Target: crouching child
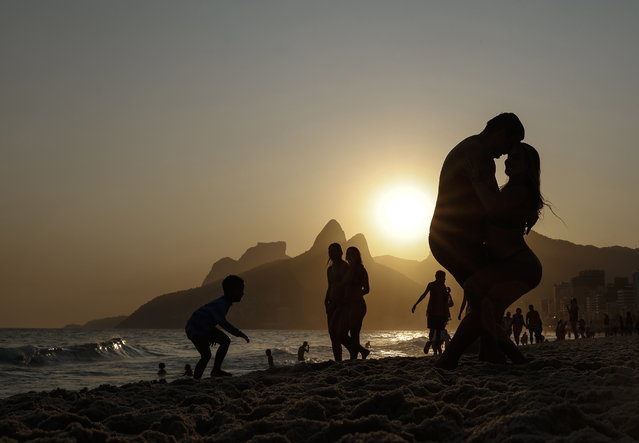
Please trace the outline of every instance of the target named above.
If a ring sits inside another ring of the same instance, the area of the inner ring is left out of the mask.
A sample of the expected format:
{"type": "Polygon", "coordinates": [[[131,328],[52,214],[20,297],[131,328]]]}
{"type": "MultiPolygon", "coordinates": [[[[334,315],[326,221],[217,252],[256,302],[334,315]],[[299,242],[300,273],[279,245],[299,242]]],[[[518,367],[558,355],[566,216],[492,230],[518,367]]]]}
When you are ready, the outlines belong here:
{"type": "Polygon", "coordinates": [[[187,337],[191,340],[201,357],[196,365],[193,377],[200,380],[211,357],[210,345],[217,343],[219,346],[215,356],[211,376],[216,377],[233,375],[221,369],[222,363],[227,353],[230,343],[230,338],[216,326],[220,327],[236,337],[241,337],[248,343],[249,339],[245,334],[226,320],[226,315],[232,304],[241,301],[244,294],[244,280],[237,275],[229,275],[223,280],[222,285],[224,295],[199,308],[192,314],[187,323],[185,329],[187,337]]]}

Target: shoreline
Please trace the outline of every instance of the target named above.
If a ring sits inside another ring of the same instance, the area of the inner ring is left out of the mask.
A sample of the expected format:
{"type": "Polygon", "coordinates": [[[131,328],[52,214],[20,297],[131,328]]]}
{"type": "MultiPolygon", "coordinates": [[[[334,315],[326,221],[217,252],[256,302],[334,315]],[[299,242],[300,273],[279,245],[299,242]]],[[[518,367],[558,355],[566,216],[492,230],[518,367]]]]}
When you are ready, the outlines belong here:
{"type": "Polygon", "coordinates": [[[119,386],[103,385],[92,390],[36,392],[20,394],[0,400],[0,436],[18,440],[41,438],[80,439],[90,441],[145,439],[168,441],[189,439],[219,441],[337,441],[414,441],[435,440],[458,441],[577,441],[633,441],[639,438],[639,338],[632,336],[550,342],[526,346],[522,351],[534,360],[527,365],[495,365],[476,361],[476,356],[464,356],[458,369],[449,372],[435,369],[433,357],[393,357],[361,361],[308,363],[254,372],[236,377],[195,380],[185,378],[166,383],[142,381],[119,386]]]}

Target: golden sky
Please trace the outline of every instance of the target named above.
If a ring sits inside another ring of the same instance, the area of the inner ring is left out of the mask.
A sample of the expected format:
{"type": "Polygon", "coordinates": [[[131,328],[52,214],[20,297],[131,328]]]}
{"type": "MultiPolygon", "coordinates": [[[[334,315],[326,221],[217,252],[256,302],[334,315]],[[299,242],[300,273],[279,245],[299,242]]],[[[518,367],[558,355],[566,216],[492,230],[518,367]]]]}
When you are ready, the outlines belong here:
{"type": "Polygon", "coordinates": [[[52,327],[130,312],[156,295],[199,285],[214,261],[225,256],[236,258],[259,241],[286,240],[291,257],[305,251],[329,218],[337,218],[349,237],[363,231],[374,255],[390,254],[415,260],[427,257],[427,221],[422,236],[399,239],[380,227],[375,208],[386,189],[405,183],[434,198],[440,165],[448,151],[463,138],[479,132],[490,117],[505,111],[518,113],[527,130],[526,141],[539,149],[542,159],[542,190],[566,225],[550,214],[536,227],[541,234],[582,244],[639,246],[637,191],[639,156],[635,132],[639,114],[638,2],[541,2],[286,1],[76,2],[5,1],[0,6],[0,134],[1,164],[0,327],[52,327]]]}

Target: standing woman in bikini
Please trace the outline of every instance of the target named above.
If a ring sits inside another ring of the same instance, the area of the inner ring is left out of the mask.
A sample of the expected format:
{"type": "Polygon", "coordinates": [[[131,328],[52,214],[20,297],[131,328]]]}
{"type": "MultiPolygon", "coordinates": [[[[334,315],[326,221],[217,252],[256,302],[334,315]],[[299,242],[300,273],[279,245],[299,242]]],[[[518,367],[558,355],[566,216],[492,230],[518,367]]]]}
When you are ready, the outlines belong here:
{"type": "Polygon", "coordinates": [[[328,285],[324,302],[327,317],[328,329],[333,353],[335,361],[342,361],[342,344],[349,349],[348,333],[346,321],[345,302],[345,287],[344,283],[349,269],[348,263],[342,259],[343,251],[340,243],[331,243],[328,248],[329,261],[330,265],[327,269],[327,277],[328,285]]]}
{"type": "Polygon", "coordinates": [[[541,263],[525,242],[524,235],[528,234],[537,221],[545,203],[540,191],[540,160],[537,151],[528,144],[520,143],[511,150],[505,163],[505,172],[510,180],[500,189],[494,185],[494,178],[472,165],[468,166],[475,191],[486,211],[485,246],[491,260],[489,265],[479,270],[468,279],[464,286],[465,295],[473,309],[461,323],[449,345],[436,365],[441,368],[452,369],[456,367],[462,354],[482,333],[487,332],[495,338],[500,349],[515,363],[526,363],[526,359],[498,324],[506,308],[539,284],[542,273],[541,263]]]}
{"type": "Polygon", "coordinates": [[[368,276],[367,272],[362,262],[361,254],[358,248],[351,246],[346,250],[346,259],[349,265],[349,269],[344,282],[345,286],[346,304],[346,319],[350,342],[350,358],[356,360],[359,352],[364,360],[370,353],[369,350],[360,345],[360,333],[367,308],[364,299],[364,295],[368,294],[370,290],[368,276]]]}

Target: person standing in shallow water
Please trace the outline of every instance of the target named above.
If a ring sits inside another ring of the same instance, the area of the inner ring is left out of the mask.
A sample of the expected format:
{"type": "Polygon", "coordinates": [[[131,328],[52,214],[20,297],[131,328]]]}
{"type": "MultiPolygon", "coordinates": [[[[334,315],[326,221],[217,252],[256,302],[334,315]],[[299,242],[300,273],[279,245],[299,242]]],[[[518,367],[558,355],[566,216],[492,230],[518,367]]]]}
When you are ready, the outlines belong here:
{"type": "Polygon", "coordinates": [[[309,352],[310,351],[310,347],[307,341],[304,341],[302,345],[298,348],[298,361],[305,361],[305,357],[304,354],[309,352]]]}
{"type": "Polygon", "coordinates": [[[429,335],[428,340],[424,348],[424,353],[427,354],[432,344],[434,355],[441,354],[441,347],[443,340],[443,334],[449,314],[448,304],[449,296],[448,288],[445,285],[446,273],[439,269],[435,274],[435,280],[429,283],[424,291],[412,307],[411,312],[414,313],[418,304],[430,293],[430,296],[426,311],[427,321],[427,326],[429,329],[429,335]]]}
{"type": "Polygon", "coordinates": [[[346,301],[344,282],[349,269],[348,263],[342,259],[343,251],[340,243],[331,243],[328,248],[328,253],[330,266],[327,269],[327,279],[328,285],[324,302],[327,319],[328,330],[333,354],[335,361],[342,361],[342,345],[350,349],[350,344],[348,340],[346,322],[344,322],[346,301]]]}
{"type": "Polygon", "coordinates": [[[368,276],[367,272],[362,262],[361,254],[358,248],[351,246],[346,250],[346,259],[349,265],[348,271],[344,281],[346,305],[345,315],[350,347],[349,351],[351,359],[356,359],[359,353],[364,360],[370,354],[369,350],[363,347],[360,343],[360,334],[363,322],[367,309],[364,296],[370,292],[368,276]]]}

